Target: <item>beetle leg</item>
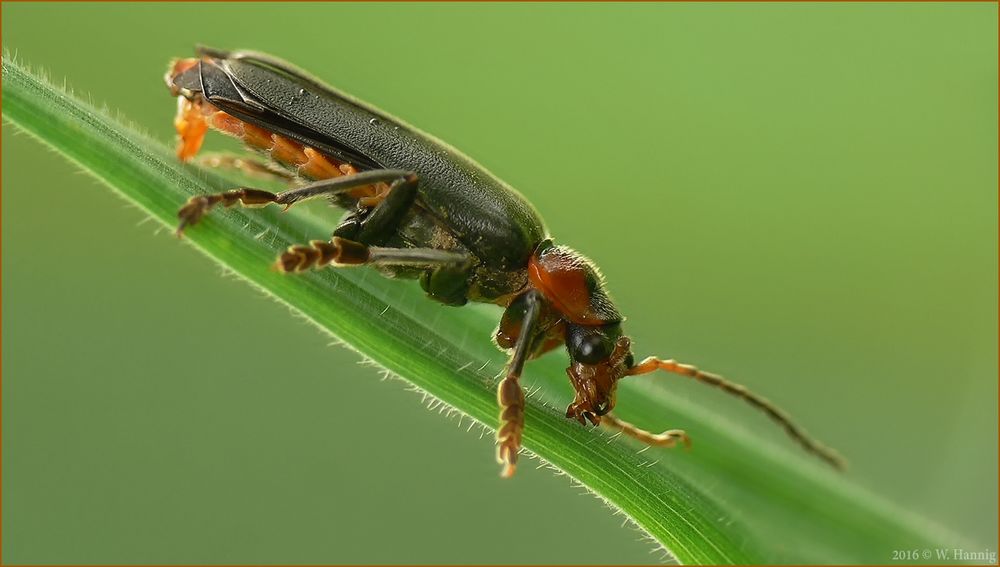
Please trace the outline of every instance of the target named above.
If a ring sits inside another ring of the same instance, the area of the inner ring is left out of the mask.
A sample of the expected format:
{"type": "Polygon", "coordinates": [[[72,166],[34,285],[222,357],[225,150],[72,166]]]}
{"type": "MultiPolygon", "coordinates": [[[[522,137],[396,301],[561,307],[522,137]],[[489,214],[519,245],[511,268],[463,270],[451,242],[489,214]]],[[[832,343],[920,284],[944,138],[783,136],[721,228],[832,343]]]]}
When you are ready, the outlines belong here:
{"type": "Polygon", "coordinates": [[[403,170],[372,170],[351,175],[321,180],[293,189],[275,194],[271,192],[258,189],[242,187],[221,193],[209,195],[200,195],[192,197],[177,213],[180,221],[176,234],[181,235],[186,227],[195,224],[216,205],[221,204],[226,207],[234,205],[238,202],[246,206],[262,206],[272,203],[284,205],[288,207],[297,202],[321,196],[331,196],[379,182],[415,181],[417,175],[403,170]]]}
{"type": "Polygon", "coordinates": [[[450,267],[463,267],[470,264],[472,258],[465,253],[429,248],[387,248],[371,246],[355,241],[335,236],[329,241],[313,240],[307,245],[292,245],[280,256],[275,265],[276,269],[283,272],[300,272],[313,268],[321,268],[332,264],[341,266],[376,265],[423,268],[450,267]]]}
{"type": "Polygon", "coordinates": [[[199,164],[206,167],[232,169],[238,170],[250,176],[288,182],[294,180],[295,176],[288,172],[269,166],[266,162],[242,157],[237,155],[222,153],[208,153],[203,155],[197,160],[199,164]]]}
{"type": "Polygon", "coordinates": [[[601,423],[619,431],[644,443],[652,446],[670,448],[674,447],[679,440],[686,448],[690,448],[691,442],[687,434],[682,430],[674,429],[655,434],[637,427],[633,424],[620,419],[612,414],[607,414],[601,417],[601,423]]]}
{"type": "Polygon", "coordinates": [[[526,308],[520,334],[515,345],[514,352],[508,364],[506,377],[498,384],[498,403],[500,407],[500,423],[496,433],[497,445],[497,459],[503,466],[501,476],[510,478],[515,472],[524,427],[525,397],[519,379],[537,333],[537,329],[541,307],[541,295],[536,291],[532,290],[526,293],[526,308]]]}
{"type": "Polygon", "coordinates": [[[262,190],[250,188],[239,188],[222,193],[207,195],[192,196],[188,201],[178,212],[179,223],[175,233],[179,236],[183,235],[184,230],[187,226],[196,224],[201,218],[216,205],[221,204],[225,207],[230,207],[238,202],[246,206],[263,206],[270,203],[277,202],[277,196],[273,193],[262,190]]]}
{"type": "Polygon", "coordinates": [[[418,183],[416,175],[402,179],[398,179],[391,184],[381,201],[375,205],[360,224],[357,233],[352,238],[368,244],[381,244],[396,231],[404,216],[416,200],[418,183]]]}

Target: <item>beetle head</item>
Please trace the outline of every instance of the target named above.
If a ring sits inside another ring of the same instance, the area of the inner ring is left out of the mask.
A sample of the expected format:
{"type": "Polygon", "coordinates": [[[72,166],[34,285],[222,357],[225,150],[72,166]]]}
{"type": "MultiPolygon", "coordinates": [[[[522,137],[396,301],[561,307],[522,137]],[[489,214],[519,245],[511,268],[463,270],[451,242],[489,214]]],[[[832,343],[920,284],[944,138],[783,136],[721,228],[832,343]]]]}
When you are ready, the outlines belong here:
{"type": "Polygon", "coordinates": [[[568,325],[566,339],[571,361],[567,373],[576,392],[575,400],[567,408],[566,416],[578,420],[581,424],[585,424],[585,419],[598,426],[601,417],[611,411],[615,404],[617,383],[633,365],[633,358],[628,337],[621,335],[620,325],[615,323],[610,325],[600,326],[568,325]]]}

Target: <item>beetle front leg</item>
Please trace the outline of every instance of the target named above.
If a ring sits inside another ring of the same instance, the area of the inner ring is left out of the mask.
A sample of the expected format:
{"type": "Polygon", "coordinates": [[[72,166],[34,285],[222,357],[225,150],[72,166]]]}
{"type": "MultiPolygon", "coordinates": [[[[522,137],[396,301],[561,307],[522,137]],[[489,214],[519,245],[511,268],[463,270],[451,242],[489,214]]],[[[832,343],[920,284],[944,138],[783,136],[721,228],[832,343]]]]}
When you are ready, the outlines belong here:
{"type": "Polygon", "coordinates": [[[258,207],[273,203],[283,205],[287,208],[298,202],[321,196],[331,196],[376,183],[394,183],[415,182],[416,174],[401,170],[373,170],[355,174],[317,181],[297,188],[275,194],[271,192],[258,189],[242,187],[221,193],[208,195],[193,196],[178,212],[179,224],[177,231],[179,237],[186,227],[196,224],[204,215],[217,205],[229,207],[239,203],[245,206],[258,207]]]}
{"type": "Polygon", "coordinates": [[[607,414],[601,417],[601,423],[606,425],[640,441],[648,445],[659,447],[670,448],[674,447],[679,442],[683,444],[686,449],[691,448],[691,441],[685,431],[677,429],[667,430],[659,434],[655,434],[646,430],[639,428],[633,424],[620,419],[612,414],[607,414]]]}
{"type": "Polygon", "coordinates": [[[500,423],[496,433],[497,445],[497,459],[503,466],[501,476],[510,478],[515,472],[524,427],[525,395],[519,381],[532,344],[538,331],[537,326],[541,309],[541,296],[537,291],[533,290],[527,292],[527,305],[520,333],[512,356],[508,364],[506,377],[500,382],[498,389],[498,403],[500,407],[500,423]]]}

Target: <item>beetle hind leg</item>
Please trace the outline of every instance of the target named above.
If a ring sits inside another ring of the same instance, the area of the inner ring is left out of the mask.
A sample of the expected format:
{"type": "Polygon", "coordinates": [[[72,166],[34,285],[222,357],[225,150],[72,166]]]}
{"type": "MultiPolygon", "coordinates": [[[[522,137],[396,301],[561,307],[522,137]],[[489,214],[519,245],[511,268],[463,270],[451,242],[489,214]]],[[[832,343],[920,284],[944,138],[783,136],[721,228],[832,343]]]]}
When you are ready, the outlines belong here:
{"type": "MultiPolygon", "coordinates": [[[[351,175],[321,180],[279,193],[273,193],[265,190],[243,187],[216,194],[193,196],[178,212],[179,223],[177,231],[179,237],[187,227],[195,224],[216,205],[227,207],[240,203],[244,206],[264,206],[271,203],[283,205],[287,208],[298,202],[322,196],[330,197],[349,192],[355,189],[379,183],[392,183],[390,189],[406,186],[415,186],[417,177],[413,173],[401,170],[372,170],[351,175]]],[[[393,190],[387,194],[392,196],[393,190]]]]}
{"type": "Polygon", "coordinates": [[[295,179],[295,175],[287,171],[282,170],[263,161],[226,153],[207,153],[201,155],[197,160],[198,164],[208,168],[236,170],[248,176],[258,178],[286,182],[290,182],[295,179]]]}
{"type": "Polygon", "coordinates": [[[226,192],[208,195],[198,195],[190,198],[186,204],[178,211],[179,224],[176,233],[179,237],[187,227],[195,224],[214,207],[220,204],[225,207],[230,207],[240,202],[243,206],[262,206],[280,201],[278,195],[267,191],[249,188],[238,188],[226,192]]]}

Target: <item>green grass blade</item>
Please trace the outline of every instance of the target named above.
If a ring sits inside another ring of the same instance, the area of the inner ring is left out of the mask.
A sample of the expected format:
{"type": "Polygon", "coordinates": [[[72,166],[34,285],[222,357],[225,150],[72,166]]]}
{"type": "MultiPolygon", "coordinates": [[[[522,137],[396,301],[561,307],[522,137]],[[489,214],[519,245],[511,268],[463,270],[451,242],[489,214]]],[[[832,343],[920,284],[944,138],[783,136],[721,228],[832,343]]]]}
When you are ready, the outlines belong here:
{"type": "MultiPolygon", "coordinates": [[[[650,450],[638,455],[636,446],[566,420],[555,403],[536,397],[528,401],[526,447],[619,509],[684,563],[809,562],[888,562],[894,549],[957,547],[960,540],[858,488],[845,478],[782,448],[759,442],[735,424],[667,398],[658,386],[638,382],[623,385],[623,395],[639,392],[620,408],[622,417],[651,427],[662,422],[661,416],[670,415],[675,426],[695,426],[701,432],[691,453],[650,450]]],[[[425,299],[416,284],[386,280],[367,270],[327,270],[286,277],[269,269],[276,255],[290,243],[328,237],[329,225],[306,210],[283,213],[234,209],[214,213],[188,233],[186,241],[390,371],[481,423],[492,427],[496,419],[495,384],[506,360],[489,339],[499,313],[483,305],[450,310],[425,299]]],[[[165,225],[173,227],[177,209],[190,195],[218,191],[233,185],[213,172],[179,164],[170,150],[44,80],[5,55],[3,59],[3,116],[69,158],[165,225]]],[[[555,356],[530,363],[525,379],[528,385],[566,394],[564,362],[555,356]]]]}

